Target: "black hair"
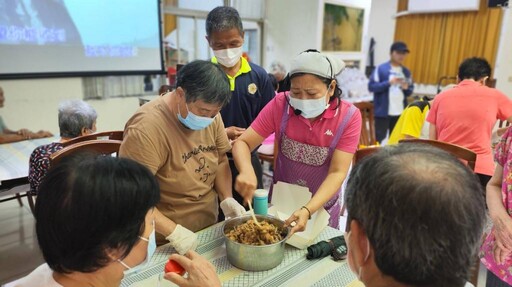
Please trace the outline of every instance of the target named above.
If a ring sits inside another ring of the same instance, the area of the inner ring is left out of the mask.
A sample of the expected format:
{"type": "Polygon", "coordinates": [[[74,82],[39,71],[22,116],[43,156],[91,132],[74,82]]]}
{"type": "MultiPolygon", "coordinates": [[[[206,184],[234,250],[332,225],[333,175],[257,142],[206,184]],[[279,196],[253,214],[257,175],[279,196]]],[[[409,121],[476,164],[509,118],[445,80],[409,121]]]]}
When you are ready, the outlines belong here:
{"type": "Polygon", "coordinates": [[[277,91],[279,83],[277,80],[277,78],[273,75],[275,74],[269,73],[268,74],[269,80],[275,92],[276,91],[277,91]]]}
{"type": "Polygon", "coordinates": [[[165,84],[163,85],[161,85],[158,92],[160,96],[161,95],[169,92],[172,90],[172,86],[165,84]]]}
{"type": "Polygon", "coordinates": [[[176,87],[180,87],[185,91],[186,101],[188,103],[193,102],[197,100],[201,100],[209,104],[219,104],[224,106],[231,100],[231,94],[229,80],[224,72],[218,65],[214,64],[209,61],[196,60],[182,67],[177,74],[176,87]]]}
{"type": "Polygon", "coordinates": [[[408,143],[385,147],[376,153],[365,158],[353,168],[349,178],[345,197],[349,218],[360,223],[374,250],[374,259],[377,266],[382,273],[404,284],[416,286],[464,286],[470,275],[470,269],[476,257],[485,221],[485,206],[481,191],[481,187],[474,173],[459,160],[446,152],[424,144],[412,144],[408,143]]]}
{"type": "Polygon", "coordinates": [[[93,272],[109,264],[113,259],[109,257],[107,251],[118,250],[122,252],[121,258],[127,256],[144,230],[146,213],[159,202],[159,187],[155,178],[147,168],[132,160],[88,153],[78,153],[65,158],[49,170],[40,186],[35,211],[37,240],[45,260],[52,270],[60,273],[83,272],[93,272]]]}
{"type": "Polygon", "coordinates": [[[227,31],[233,29],[237,29],[242,37],[243,33],[243,27],[241,19],[239,14],[237,10],[231,7],[223,6],[218,6],[209,12],[205,24],[206,32],[208,37],[215,32],[220,32],[227,31]]]}
{"type": "Polygon", "coordinates": [[[491,67],[487,60],[483,58],[472,57],[467,59],[463,61],[459,67],[458,72],[458,76],[460,80],[471,79],[475,80],[479,80],[485,77],[490,77],[491,73],[491,67]]]}

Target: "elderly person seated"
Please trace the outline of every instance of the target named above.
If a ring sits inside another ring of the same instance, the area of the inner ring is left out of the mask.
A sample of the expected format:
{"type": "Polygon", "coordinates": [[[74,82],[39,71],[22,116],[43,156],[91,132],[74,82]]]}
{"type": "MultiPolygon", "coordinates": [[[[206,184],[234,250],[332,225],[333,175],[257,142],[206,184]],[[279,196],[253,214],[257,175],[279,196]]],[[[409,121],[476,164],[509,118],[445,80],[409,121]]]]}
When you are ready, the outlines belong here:
{"type": "Polygon", "coordinates": [[[496,168],[492,177],[487,186],[486,198],[490,216],[494,225],[491,231],[485,240],[481,248],[482,262],[488,269],[486,286],[491,286],[495,287],[512,285],[512,224],[512,179],[511,175],[512,159],[511,155],[512,145],[512,128],[508,128],[495,148],[494,156],[496,164],[496,168]]]}
{"type": "MultiPolygon", "coordinates": [[[[386,147],[362,160],[351,172],[346,191],[346,199],[350,230],[345,236],[348,249],[347,259],[349,265],[359,280],[369,287],[417,286],[456,287],[471,286],[467,281],[470,275],[470,268],[476,258],[485,220],[485,207],[481,192],[481,186],[472,172],[461,162],[444,151],[424,145],[400,144],[386,147]]],[[[189,273],[189,278],[183,278],[171,273],[165,274],[166,278],[181,286],[220,286],[220,282],[207,280],[218,280],[214,274],[214,268],[203,258],[190,254],[188,258],[174,254],[170,257],[179,262],[189,273]]]]}
{"type": "Polygon", "coordinates": [[[5,286],[11,287],[38,286],[119,286],[124,275],[136,272],[148,262],[156,248],[155,237],[154,208],[160,199],[158,184],[148,169],[132,160],[81,153],[65,158],[57,165],[51,169],[41,184],[35,212],[36,224],[36,233],[39,245],[46,263],[40,266],[27,276],[5,286]]]}
{"type": "MultiPolygon", "coordinates": [[[[42,130],[37,132],[33,132],[27,129],[14,130],[10,130],[5,124],[1,116],[0,118],[0,144],[8,143],[17,142],[25,140],[49,137],[54,136],[50,132],[42,130]]],[[[0,86],[0,108],[4,107],[5,98],[3,89],[0,86]]]]}
{"type": "Polygon", "coordinates": [[[71,100],[60,103],[58,114],[58,119],[61,139],[60,141],[40,146],[35,149],[30,156],[29,167],[29,173],[28,178],[30,185],[31,192],[36,195],[39,184],[46,174],[50,166],[50,158],[51,154],[63,148],[63,143],[76,137],[90,134],[96,132],[96,125],[97,113],[92,107],[83,101],[79,100],[71,100]]]}

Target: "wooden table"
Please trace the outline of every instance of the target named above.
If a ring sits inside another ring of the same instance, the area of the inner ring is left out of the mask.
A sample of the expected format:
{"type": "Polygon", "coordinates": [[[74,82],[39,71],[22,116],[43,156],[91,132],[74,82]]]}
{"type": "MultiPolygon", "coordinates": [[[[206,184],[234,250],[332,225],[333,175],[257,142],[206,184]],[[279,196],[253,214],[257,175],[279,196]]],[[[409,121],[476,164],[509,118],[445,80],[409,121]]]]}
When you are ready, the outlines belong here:
{"type": "MultiPolygon", "coordinates": [[[[240,270],[230,264],[227,260],[221,222],[198,233],[198,245],[197,252],[212,262],[216,269],[223,286],[292,286],[296,287],[303,286],[348,286],[355,287],[364,286],[355,278],[346,261],[335,262],[329,257],[316,260],[306,260],[307,250],[300,250],[287,244],[283,262],[275,268],[267,271],[255,272],[240,270]]],[[[153,287],[158,286],[163,287],[176,285],[164,279],[159,283],[159,279],[170,254],[175,253],[174,249],[168,245],[160,246],[151,259],[149,267],[139,273],[126,277],[122,282],[121,286],[153,287]]],[[[316,241],[323,240],[342,235],[341,231],[326,226],[316,241]]]]}

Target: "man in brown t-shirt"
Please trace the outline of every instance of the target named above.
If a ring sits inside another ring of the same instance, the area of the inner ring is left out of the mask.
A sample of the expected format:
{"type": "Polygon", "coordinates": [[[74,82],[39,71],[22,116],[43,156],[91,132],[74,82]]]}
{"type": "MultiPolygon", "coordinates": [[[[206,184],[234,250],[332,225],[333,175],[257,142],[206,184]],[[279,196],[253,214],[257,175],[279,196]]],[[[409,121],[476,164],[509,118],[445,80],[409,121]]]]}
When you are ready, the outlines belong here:
{"type": "MultiPolygon", "coordinates": [[[[120,149],[120,156],[131,158],[148,167],[155,175],[160,185],[161,197],[158,206],[156,228],[157,232],[163,235],[171,234],[166,238],[175,245],[186,245],[195,240],[195,235],[188,230],[195,232],[216,223],[218,212],[218,197],[222,211],[229,216],[239,216],[246,210],[232,198],[231,176],[226,152],[231,149],[219,111],[230,99],[229,81],[220,68],[210,62],[202,61],[194,61],[180,69],[177,78],[177,89],[146,104],[137,111],[126,124],[123,142],[120,149]],[[176,223],[176,231],[172,232],[176,223]]],[[[157,237],[157,243],[164,243],[163,237],[157,237]]],[[[182,249],[190,249],[193,247],[186,246],[182,249]]]]}

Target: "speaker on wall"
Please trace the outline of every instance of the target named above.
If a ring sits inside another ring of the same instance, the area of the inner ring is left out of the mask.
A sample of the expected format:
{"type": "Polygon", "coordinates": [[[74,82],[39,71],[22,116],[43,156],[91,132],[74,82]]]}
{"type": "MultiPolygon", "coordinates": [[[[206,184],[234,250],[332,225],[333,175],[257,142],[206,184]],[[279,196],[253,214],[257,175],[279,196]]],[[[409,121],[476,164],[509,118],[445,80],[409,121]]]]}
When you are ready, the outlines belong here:
{"type": "Polygon", "coordinates": [[[509,1],[507,0],[488,0],[488,7],[508,7],[509,5],[509,1]]]}

